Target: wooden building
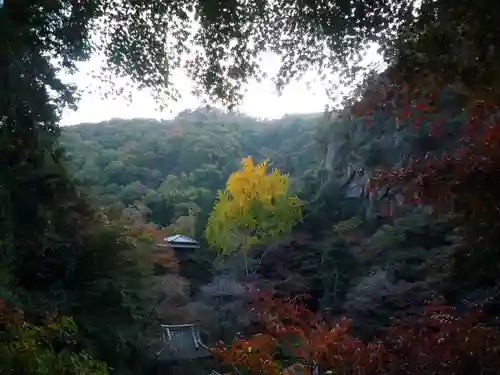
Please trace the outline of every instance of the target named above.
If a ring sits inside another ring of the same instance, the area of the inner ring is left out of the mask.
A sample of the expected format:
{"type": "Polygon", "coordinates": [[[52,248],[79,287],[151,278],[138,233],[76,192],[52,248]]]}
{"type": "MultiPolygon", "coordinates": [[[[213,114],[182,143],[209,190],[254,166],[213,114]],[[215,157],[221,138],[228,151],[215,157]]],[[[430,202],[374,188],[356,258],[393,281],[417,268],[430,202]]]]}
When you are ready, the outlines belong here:
{"type": "Polygon", "coordinates": [[[184,324],[182,325],[161,325],[162,335],[162,347],[155,353],[156,357],[159,361],[166,362],[198,359],[211,357],[211,353],[209,349],[201,340],[198,328],[196,324],[184,324]]]}

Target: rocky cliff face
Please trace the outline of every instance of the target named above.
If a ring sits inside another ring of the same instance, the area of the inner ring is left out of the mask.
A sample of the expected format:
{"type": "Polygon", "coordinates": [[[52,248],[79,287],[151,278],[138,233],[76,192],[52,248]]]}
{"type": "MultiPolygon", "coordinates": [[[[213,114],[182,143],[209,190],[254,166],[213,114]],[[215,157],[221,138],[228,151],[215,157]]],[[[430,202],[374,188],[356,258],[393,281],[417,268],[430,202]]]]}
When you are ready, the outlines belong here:
{"type": "Polygon", "coordinates": [[[379,191],[368,191],[367,186],[375,169],[379,167],[396,167],[404,165],[409,155],[419,151],[418,139],[422,136],[417,132],[409,132],[405,129],[400,128],[397,119],[389,111],[377,115],[373,120],[373,125],[368,125],[364,120],[344,115],[332,116],[331,123],[324,126],[321,140],[324,146],[324,157],[322,165],[328,176],[325,180],[324,187],[334,183],[341,186],[343,191],[343,197],[353,199],[366,198],[366,215],[370,216],[373,212],[375,202],[386,192],[384,188],[379,191]]]}

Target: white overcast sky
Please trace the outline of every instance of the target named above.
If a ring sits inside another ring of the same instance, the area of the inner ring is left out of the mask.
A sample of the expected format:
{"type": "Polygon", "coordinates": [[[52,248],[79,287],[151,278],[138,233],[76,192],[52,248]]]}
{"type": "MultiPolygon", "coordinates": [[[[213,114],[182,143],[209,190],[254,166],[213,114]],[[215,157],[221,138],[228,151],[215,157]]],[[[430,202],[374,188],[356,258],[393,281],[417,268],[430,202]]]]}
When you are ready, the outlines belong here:
{"type": "MultiPolygon", "coordinates": [[[[91,75],[100,65],[99,58],[95,58],[80,65],[79,73],[64,79],[76,84],[83,94],[77,111],[64,110],[61,125],[71,125],[86,122],[96,122],[108,120],[112,118],[132,118],[136,117],[145,118],[170,119],[183,110],[198,108],[202,102],[191,94],[192,83],[187,76],[180,71],[174,74],[173,81],[181,95],[180,101],[167,103],[166,111],[158,112],[156,104],[149,92],[145,91],[132,90],[132,101],[119,97],[104,99],[98,87],[101,83],[91,75]]],[[[311,72],[306,74],[302,80],[294,82],[285,88],[282,94],[278,95],[274,86],[270,80],[259,83],[251,82],[247,87],[247,92],[241,106],[237,108],[239,111],[258,118],[278,118],[287,114],[321,112],[331,101],[325,93],[326,84],[320,81],[316,75],[311,72]]],[[[277,70],[279,62],[276,56],[269,54],[264,56],[263,63],[264,69],[271,74],[277,70]]],[[[367,54],[366,63],[380,62],[374,47],[367,54]]],[[[131,87],[127,80],[119,79],[120,85],[131,87]]]]}

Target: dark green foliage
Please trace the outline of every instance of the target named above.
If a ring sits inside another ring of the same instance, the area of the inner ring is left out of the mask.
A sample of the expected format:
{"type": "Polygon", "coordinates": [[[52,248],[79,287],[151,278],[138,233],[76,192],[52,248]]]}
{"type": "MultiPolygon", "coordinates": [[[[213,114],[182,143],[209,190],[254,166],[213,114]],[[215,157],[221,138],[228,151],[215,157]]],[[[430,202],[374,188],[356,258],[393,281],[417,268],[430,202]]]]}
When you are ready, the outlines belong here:
{"type": "Polygon", "coordinates": [[[65,317],[56,320],[52,319],[47,319],[38,326],[24,321],[21,314],[17,311],[11,311],[1,300],[0,305],[0,315],[2,323],[0,334],[0,371],[4,374],[20,373],[24,374],[41,375],[49,373],[80,374],[85,373],[97,375],[108,375],[108,369],[106,363],[94,360],[85,352],[80,351],[75,343],[77,330],[73,320],[65,317]]]}
{"type": "Polygon", "coordinates": [[[88,57],[92,48],[88,41],[88,32],[93,26],[93,18],[101,13],[100,5],[92,2],[77,3],[58,2],[5,1],[0,9],[0,151],[2,165],[0,176],[0,247],[2,277],[0,291],[0,298],[16,304],[24,310],[29,324],[48,312],[72,316],[80,330],[76,340],[78,345],[122,374],[126,366],[130,369],[143,358],[136,352],[131,354],[130,348],[137,350],[138,322],[148,301],[145,294],[148,269],[140,266],[145,256],[123,236],[123,228],[113,228],[98,218],[98,213],[77,189],[61,163],[62,152],[57,143],[58,130],[56,123],[63,106],[76,104],[73,88],[63,84],[58,78],[59,65],[71,70],[75,62],[88,57]]]}
{"type": "MultiPolygon", "coordinates": [[[[129,76],[139,86],[153,89],[159,100],[175,95],[175,88],[168,86],[174,68],[184,67],[206,98],[231,106],[241,98],[242,85],[251,77],[262,77],[257,61],[260,52],[270,49],[280,55],[282,64],[276,82],[280,87],[309,68],[319,68],[322,74],[339,66],[345,82],[351,80],[359,68],[358,62],[347,63],[349,58],[358,55],[364,43],[377,40],[383,47],[386,60],[397,64],[385,73],[417,83],[416,91],[428,89],[418,81],[424,73],[438,73],[442,84],[457,82],[480,95],[498,84],[498,6],[491,1],[422,1],[419,15],[415,11],[417,0],[383,1],[215,1],[61,1],[4,0],[0,9],[0,161],[0,297],[23,307],[30,322],[52,310],[73,316],[81,331],[76,344],[114,368],[115,373],[140,372],[140,336],[137,324],[149,302],[148,271],[141,248],[124,236],[122,225],[115,226],[103,220],[78,191],[62,166],[57,123],[63,106],[76,106],[77,91],[57,78],[62,69],[74,71],[76,62],[87,60],[93,52],[102,53],[106,61],[105,72],[129,76]],[[202,26],[191,36],[192,16],[202,26]],[[94,39],[90,32],[102,26],[94,39]],[[197,53],[184,60],[193,49],[197,53]]],[[[305,217],[287,248],[262,254],[260,275],[276,282],[276,273],[287,277],[278,282],[283,293],[309,289],[322,306],[350,312],[360,330],[367,335],[383,329],[392,313],[410,314],[425,300],[445,290],[457,299],[463,295],[441,275],[446,274],[449,222],[432,219],[426,211],[400,210],[392,220],[377,199],[384,191],[367,194],[364,186],[376,166],[399,167],[411,156],[443,149],[456,138],[433,140],[424,131],[393,130],[400,125],[390,111],[382,110],[374,112],[372,126],[343,117],[319,134],[325,160],[321,166],[312,158],[313,135],[308,121],[290,117],[277,124],[259,124],[243,116],[197,111],[183,113],[169,125],[145,121],[139,126],[126,127],[126,121],[111,121],[98,127],[82,126],[67,130],[64,142],[79,180],[85,180],[111,216],[128,215],[134,223],[146,217],[154,222],[200,233],[213,198],[241,156],[270,157],[281,170],[291,173],[295,189],[309,202],[305,217]],[[297,241],[299,231],[310,233],[306,240],[297,241]],[[360,219],[354,227],[352,217],[360,219]]],[[[448,129],[458,124],[462,106],[446,104],[441,114],[448,129]]],[[[484,301],[496,291],[492,288],[474,286],[467,296],[484,301]]],[[[495,264],[487,259],[477,259],[477,268],[495,264]]],[[[382,89],[365,92],[365,100],[382,93],[382,89]]],[[[392,190],[389,195],[396,202],[399,196],[392,190]]],[[[104,73],[103,80],[115,78],[104,73]]]]}
{"type": "MultiPolygon", "coordinates": [[[[86,200],[73,186],[72,182],[63,172],[56,158],[46,157],[45,168],[31,164],[25,160],[38,161],[35,152],[18,162],[17,168],[3,168],[2,187],[8,198],[2,201],[4,212],[2,227],[2,266],[8,271],[6,290],[10,291],[11,297],[2,293],[1,297],[16,301],[30,318],[36,318],[48,311],[73,317],[80,331],[80,343],[89,353],[115,367],[116,371],[120,371],[131,347],[136,347],[139,324],[148,302],[148,292],[147,276],[150,268],[145,262],[147,252],[133,245],[124,235],[123,228],[107,224],[98,217],[98,212],[91,208],[86,200]]],[[[130,358],[140,359],[135,352],[130,358]]]]}

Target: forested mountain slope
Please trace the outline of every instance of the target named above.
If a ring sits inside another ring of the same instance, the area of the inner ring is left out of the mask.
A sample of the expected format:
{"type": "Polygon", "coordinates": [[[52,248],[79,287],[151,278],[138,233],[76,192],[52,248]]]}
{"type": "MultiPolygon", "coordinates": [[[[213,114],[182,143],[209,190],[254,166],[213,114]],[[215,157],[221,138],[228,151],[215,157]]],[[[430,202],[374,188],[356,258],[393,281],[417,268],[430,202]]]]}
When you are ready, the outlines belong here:
{"type": "Polygon", "coordinates": [[[307,169],[318,166],[321,162],[314,139],[318,122],[322,120],[323,114],[289,116],[273,121],[261,121],[242,115],[224,113],[214,110],[184,111],[171,121],[159,121],[144,119],[122,120],[117,119],[97,124],[83,124],[64,128],[61,143],[68,155],[70,167],[81,184],[90,190],[100,206],[112,206],[115,210],[132,206],[148,221],[163,227],[190,213],[198,216],[197,235],[201,234],[217,191],[223,187],[229,174],[238,168],[242,156],[251,155],[257,160],[269,158],[273,166],[291,175],[292,190],[301,191],[303,183],[301,177],[307,169]]]}
{"type": "MultiPolygon", "coordinates": [[[[302,292],[312,293],[314,309],[328,309],[336,314],[348,314],[360,327],[360,333],[370,335],[383,330],[395,313],[415,313],[423,302],[443,292],[441,267],[450,232],[445,220],[432,218],[424,207],[410,208],[393,215],[373,195],[366,195],[365,183],[375,167],[397,165],[402,154],[421,152],[426,149],[425,134],[404,129],[397,133],[385,133],[392,125],[381,113],[372,127],[344,118],[327,118],[320,114],[308,116],[290,116],[274,121],[260,121],[241,115],[199,109],[182,113],[175,120],[162,122],[142,119],[109,121],[97,124],[82,124],[64,129],[61,142],[68,154],[70,164],[78,180],[88,187],[100,206],[137,215],[140,221],[148,221],[176,232],[195,236],[203,242],[203,232],[218,189],[223,188],[229,175],[238,168],[241,158],[249,154],[256,160],[269,158],[273,166],[290,175],[291,193],[297,193],[304,203],[304,218],[290,235],[254,249],[251,254],[255,261],[259,283],[264,287],[273,286],[287,295],[302,292]]],[[[213,259],[215,251],[198,254],[213,259]]],[[[231,279],[238,281],[238,275],[233,266],[231,279]]],[[[221,278],[217,270],[212,277],[221,278]]]]}
{"type": "MultiPolygon", "coordinates": [[[[348,316],[352,321],[351,332],[362,338],[370,339],[388,333],[394,317],[405,318],[421,314],[423,306],[441,296],[463,308],[495,299],[495,286],[459,285],[460,271],[452,268],[450,258],[456,242],[455,227],[449,215],[435,215],[428,205],[401,205],[401,193],[382,187],[370,190],[367,185],[378,168],[399,168],[407,164],[412,156],[439,155],[455,142],[457,130],[463,120],[458,107],[454,113],[453,98],[444,96],[447,112],[443,134],[431,134],[420,124],[399,122],[383,107],[374,112],[370,122],[344,116],[290,116],[274,121],[259,121],[245,116],[201,109],[182,113],[175,120],[163,122],[143,119],[115,120],[97,124],[82,124],[64,129],[61,140],[68,157],[67,161],[81,186],[88,188],[99,206],[113,212],[136,218],[138,223],[151,222],[170,231],[194,236],[204,242],[203,233],[218,189],[224,188],[228,176],[238,168],[242,157],[250,155],[256,160],[270,158],[273,167],[290,174],[291,193],[297,194],[303,200],[303,219],[290,234],[251,249],[249,262],[252,275],[250,279],[241,270],[241,259],[234,256],[222,260],[206,244],[197,252],[198,266],[185,281],[182,306],[168,305],[157,310],[164,321],[198,321],[208,341],[231,340],[237,332],[251,330],[247,319],[245,286],[248,282],[262,289],[272,287],[284,297],[305,292],[312,296],[308,308],[338,316],[348,316]]],[[[487,314],[490,321],[494,314],[487,314]]]]}

